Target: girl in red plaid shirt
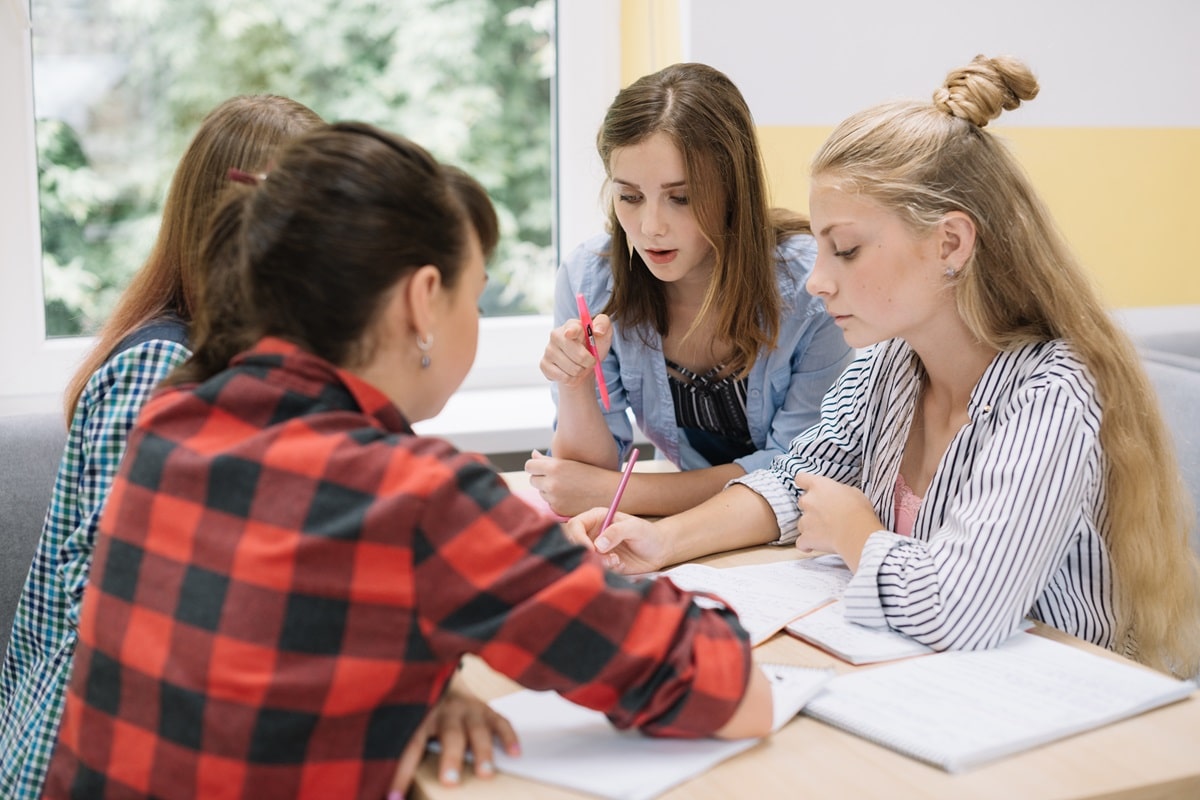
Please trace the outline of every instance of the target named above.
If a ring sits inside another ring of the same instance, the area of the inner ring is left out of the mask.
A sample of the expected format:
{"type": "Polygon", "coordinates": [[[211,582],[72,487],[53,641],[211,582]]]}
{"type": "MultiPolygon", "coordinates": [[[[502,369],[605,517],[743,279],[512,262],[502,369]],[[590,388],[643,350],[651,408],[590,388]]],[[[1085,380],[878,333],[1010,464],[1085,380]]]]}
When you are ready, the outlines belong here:
{"type": "Polygon", "coordinates": [[[496,216],[480,184],[403,139],[362,124],[342,123],[311,132],[289,147],[266,179],[238,174],[237,194],[216,215],[206,254],[219,278],[206,288],[193,356],[147,404],[135,427],[102,519],[93,573],[82,603],[79,649],[45,796],[195,798],[392,797],[406,788],[431,735],[442,741],[441,779],[456,782],[466,748],[473,751],[476,774],[489,775],[493,743],[514,751],[516,740],[507,723],[452,681],[461,657],[469,652],[518,682],[605,712],[615,725],[664,736],[760,737],[771,728],[771,692],[731,611],[701,608],[668,581],[632,581],[605,570],[598,556],[567,540],[557,525],[511,494],[486,460],[414,433],[410,423],[435,415],[463,380],[475,356],[486,256],[497,243],[496,216]],[[245,311],[236,316],[221,313],[230,297],[245,311]]]}

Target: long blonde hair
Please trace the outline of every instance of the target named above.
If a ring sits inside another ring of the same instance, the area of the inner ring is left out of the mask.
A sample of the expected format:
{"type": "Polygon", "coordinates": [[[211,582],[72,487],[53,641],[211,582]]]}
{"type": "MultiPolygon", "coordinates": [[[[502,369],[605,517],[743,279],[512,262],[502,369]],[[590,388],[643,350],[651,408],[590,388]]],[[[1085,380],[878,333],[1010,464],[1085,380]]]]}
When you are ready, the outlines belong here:
{"type": "Polygon", "coordinates": [[[280,144],[323,123],[319,116],[301,103],[276,95],[248,95],[233,97],[213,109],[205,117],[176,168],[164,207],[159,232],[151,254],[127,287],[97,337],[96,342],[67,385],[64,404],[66,420],[69,426],[86,383],[123,338],[150,320],[171,312],[188,323],[198,303],[203,274],[201,252],[209,220],[226,185],[228,169],[235,167],[251,173],[264,171],[280,144]]]}
{"type": "MultiPolygon", "coordinates": [[[[807,218],[786,209],[769,209],[767,181],[751,113],[741,93],[726,75],[702,63],[679,63],[643,77],[621,91],[610,105],[597,137],[597,150],[607,172],[611,170],[612,151],[641,143],[659,131],[667,135],[678,148],[684,161],[689,199],[701,233],[714,249],[715,268],[699,313],[686,335],[701,327],[727,333],[734,354],[727,366],[742,374],[747,373],[761,350],[775,347],[782,305],[777,285],[775,246],[791,235],[811,232],[807,218]]],[[[613,295],[604,311],[631,328],[651,327],[664,336],[669,328],[663,287],[631,248],[610,202],[608,223],[612,236],[610,259],[614,283],[613,295]]]]}
{"type": "Polygon", "coordinates": [[[967,67],[951,72],[931,103],[891,102],[859,113],[843,121],[813,159],[812,176],[828,175],[899,214],[915,231],[927,231],[949,210],[967,213],[978,228],[975,252],[956,280],[958,311],[979,341],[998,350],[1012,350],[1032,342],[1066,339],[1094,377],[1103,411],[1099,435],[1105,458],[1107,505],[1101,532],[1114,564],[1118,616],[1115,642],[1119,648],[1135,649],[1139,661],[1189,678],[1200,669],[1200,571],[1188,540],[1195,517],[1173,453],[1171,436],[1153,400],[1154,393],[1132,343],[1105,310],[1092,283],[1055,226],[1049,212],[1014,157],[997,138],[983,130],[990,120],[1036,96],[1039,84],[1024,63],[1009,57],[977,57],[967,67]]]}

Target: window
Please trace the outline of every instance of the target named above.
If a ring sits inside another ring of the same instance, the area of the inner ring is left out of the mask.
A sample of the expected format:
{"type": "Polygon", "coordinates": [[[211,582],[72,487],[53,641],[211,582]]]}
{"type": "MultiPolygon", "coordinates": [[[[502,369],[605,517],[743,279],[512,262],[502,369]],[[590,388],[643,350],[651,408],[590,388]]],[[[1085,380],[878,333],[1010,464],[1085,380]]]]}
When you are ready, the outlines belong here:
{"type": "Polygon", "coordinates": [[[602,220],[596,202],[601,176],[591,144],[601,116],[617,87],[617,0],[582,4],[535,0],[353,0],[291,0],[240,4],[219,0],[145,5],[100,0],[33,0],[32,15],[24,0],[0,0],[7,7],[0,16],[0,172],[16,178],[0,186],[0,266],[6,291],[0,301],[6,385],[0,385],[0,413],[55,407],[68,375],[91,341],[76,334],[93,331],[134,269],[143,262],[157,228],[158,208],[175,163],[203,113],[232,93],[269,90],[301,99],[328,119],[360,118],[413,137],[440,157],[471,170],[492,192],[505,227],[502,248],[494,261],[479,359],[467,385],[477,388],[540,382],[536,366],[545,338],[559,244],[569,247],[599,228],[602,220]],[[106,97],[106,105],[89,105],[93,97],[106,97]],[[41,170],[34,168],[35,137],[41,170]],[[551,159],[552,130],[559,144],[551,159]]]}

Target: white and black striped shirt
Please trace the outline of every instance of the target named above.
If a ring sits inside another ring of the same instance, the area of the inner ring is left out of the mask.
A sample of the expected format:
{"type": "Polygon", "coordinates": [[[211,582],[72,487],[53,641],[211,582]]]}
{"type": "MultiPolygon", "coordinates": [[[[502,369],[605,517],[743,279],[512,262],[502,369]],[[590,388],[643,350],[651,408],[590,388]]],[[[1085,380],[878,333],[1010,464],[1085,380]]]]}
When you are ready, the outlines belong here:
{"type": "Polygon", "coordinates": [[[799,472],[816,473],[862,489],[888,529],[871,534],[844,598],[847,618],[871,627],[893,627],[938,650],[986,648],[1007,639],[1027,615],[1091,642],[1112,649],[1115,618],[1112,564],[1100,534],[1106,515],[1103,455],[1098,437],[1101,411],[1093,378],[1064,341],[1050,341],[999,354],[973,389],[968,409],[970,420],[952,440],[927,491],[910,538],[894,534],[893,492],[920,388],[921,367],[915,353],[900,339],[878,344],[851,365],[824,399],[820,423],[794,439],[789,452],[776,458],[771,467],[737,479],[766,498],[778,517],[781,544],[795,540],[798,492],[792,479],[799,472]]]}

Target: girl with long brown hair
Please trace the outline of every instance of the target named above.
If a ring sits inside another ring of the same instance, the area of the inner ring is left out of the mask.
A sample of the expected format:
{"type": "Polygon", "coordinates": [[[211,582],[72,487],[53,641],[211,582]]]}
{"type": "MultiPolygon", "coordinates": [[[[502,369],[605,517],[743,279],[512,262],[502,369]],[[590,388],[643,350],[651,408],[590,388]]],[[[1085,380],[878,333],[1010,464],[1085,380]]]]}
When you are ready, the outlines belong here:
{"type": "Polygon", "coordinates": [[[662,457],[682,470],[671,474],[633,474],[620,507],[632,513],[659,515],[682,511],[717,493],[727,481],[761,467],[786,450],[792,438],[817,420],[821,397],[848,362],[851,352],[820,303],[803,289],[817,251],[806,218],[770,205],[754,121],[743,96],[725,74],[705,64],[683,63],[644,77],[620,92],[608,110],[596,141],[608,178],[609,231],[578,247],[558,270],[554,329],[540,364],[552,384],[558,412],[549,457],[537,453],[525,464],[533,485],[558,514],[571,514],[609,501],[621,476],[617,469],[632,445],[634,420],[662,457]],[[580,294],[593,315],[596,358],[589,353],[577,301],[580,294]],[[593,377],[597,357],[602,369],[601,387],[593,377]]]}

